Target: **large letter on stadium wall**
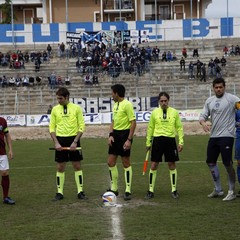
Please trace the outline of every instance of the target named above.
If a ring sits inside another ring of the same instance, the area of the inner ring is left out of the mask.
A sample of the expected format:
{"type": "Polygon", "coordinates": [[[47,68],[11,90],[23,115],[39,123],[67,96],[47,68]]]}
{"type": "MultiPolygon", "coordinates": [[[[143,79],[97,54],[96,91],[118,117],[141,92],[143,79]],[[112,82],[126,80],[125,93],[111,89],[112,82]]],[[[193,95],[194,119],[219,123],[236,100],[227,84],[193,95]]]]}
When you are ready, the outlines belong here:
{"type": "Polygon", "coordinates": [[[221,36],[233,36],[233,18],[221,18],[221,36]]]}
{"type": "MultiPolygon", "coordinates": [[[[12,30],[12,25],[10,24],[0,24],[0,42],[3,43],[12,43],[13,40],[12,35],[13,31],[12,30]]],[[[14,31],[22,31],[24,36],[25,25],[23,24],[15,24],[14,27],[14,31]]],[[[25,37],[23,36],[14,36],[14,42],[20,43],[24,43],[25,41],[25,37]]],[[[19,32],[18,35],[20,35],[19,32]]]]}
{"type": "Polygon", "coordinates": [[[136,29],[140,31],[141,30],[148,30],[149,32],[149,39],[151,39],[152,40],[157,38],[158,40],[162,39],[162,35],[160,33],[162,22],[162,20],[157,20],[157,22],[153,21],[136,21],[136,29]]]}
{"type": "Polygon", "coordinates": [[[33,24],[32,26],[33,38],[33,42],[58,42],[59,40],[59,24],[55,23],[51,23],[53,24],[33,24]]]}
{"type": "Polygon", "coordinates": [[[191,19],[186,19],[184,20],[183,21],[183,36],[184,38],[197,37],[206,37],[209,33],[209,21],[206,19],[192,19],[192,22],[191,19]]]}

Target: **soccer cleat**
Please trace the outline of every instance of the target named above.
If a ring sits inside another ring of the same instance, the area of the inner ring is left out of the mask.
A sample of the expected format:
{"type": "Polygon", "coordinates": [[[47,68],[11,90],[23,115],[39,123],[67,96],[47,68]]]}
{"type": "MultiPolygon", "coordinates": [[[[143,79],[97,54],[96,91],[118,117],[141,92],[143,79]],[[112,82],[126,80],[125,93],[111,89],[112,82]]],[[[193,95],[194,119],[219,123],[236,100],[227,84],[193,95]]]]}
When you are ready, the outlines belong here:
{"type": "Polygon", "coordinates": [[[240,191],[238,191],[238,194],[237,192],[236,197],[240,197],[240,191]]]}
{"type": "Polygon", "coordinates": [[[179,193],[176,191],[174,191],[171,193],[172,197],[172,198],[177,199],[179,198],[179,193]]]}
{"type": "Polygon", "coordinates": [[[108,191],[113,192],[117,197],[119,193],[117,192],[119,191],[114,191],[110,189],[107,189],[109,190],[105,190],[108,191]]]}
{"type": "Polygon", "coordinates": [[[7,198],[4,198],[3,203],[5,204],[14,205],[15,203],[15,201],[9,197],[5,197],[7,198]]]}
{"type": "Polygon", "coordinates": [[[132,193],[126,192],[124,194],[124,200],[126,201],[131,200],[131,194],[132,193]]]}
{"type": "Polygon", "coordinates": [[[154,198],[154,193],[150,191],[148,191],[145,197],[145,199],[150,199],[154,198]]]}
{"type": "Polygon", "coordinates": [[[235,191],[229,190],[227,195],[224,199],[223,197],[223,201],[230,201],[236,199],[236,194],[235,196],[234,192],[235,191]]]}
{"type": "Polygon", "coordinates": [[[78,199],[85,200],[89,199],[86,197],[85,193],[81,191],[82,192],[79,192],[77,196],[78,196],[78,199]]]}
{"type": "Polygon", "coordinates": [[[57,193],[55,197],[54,197],[52,201],[58,201],[63,199],[63,194],[59,193],[57,193]]]}
{"type": "Polygon", "coordinates": [[[224,195],[224,193],[221,189],[221,191],[216,191],[216,189],[214,189],[213,192],[208,195],[208,198],[215,198],[220,197],[224,195]]]}

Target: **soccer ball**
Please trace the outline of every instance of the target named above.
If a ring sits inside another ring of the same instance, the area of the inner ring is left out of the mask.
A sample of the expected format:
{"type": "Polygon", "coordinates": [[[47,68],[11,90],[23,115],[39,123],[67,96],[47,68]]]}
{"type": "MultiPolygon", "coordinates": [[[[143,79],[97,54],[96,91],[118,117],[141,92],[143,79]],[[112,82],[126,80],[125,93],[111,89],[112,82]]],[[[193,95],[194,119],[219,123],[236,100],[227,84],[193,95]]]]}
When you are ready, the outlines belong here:
{"type": "Polygon", "coordinates": [[[109,191],[105,192],[102,196],[102,198],[104,206],[115,206],[116,204],[116,196],[113,192],[109,191]]]}

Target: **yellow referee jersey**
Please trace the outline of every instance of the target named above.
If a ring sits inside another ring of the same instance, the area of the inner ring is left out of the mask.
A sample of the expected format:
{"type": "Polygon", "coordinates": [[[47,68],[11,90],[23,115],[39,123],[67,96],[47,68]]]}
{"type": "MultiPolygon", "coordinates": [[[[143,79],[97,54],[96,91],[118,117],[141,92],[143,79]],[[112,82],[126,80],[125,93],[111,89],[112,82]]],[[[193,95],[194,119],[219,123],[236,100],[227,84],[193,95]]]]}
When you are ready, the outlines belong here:
{"type": "Polygon", "coordinates": [[[171,107],[168,107],[166,112],[164,115],[162,108],[160,107],[155,109],[154,109],[150,117],[150,120],[148,124],[147,135],[146,142],[146,146],[151,146],[153,136],[154,137],[164,136],[167,137],[175,137],[177,133],[178,135],[179,141],[179,144],[183,145],[184,143],[183,136],[184,138],[183,128],[181,120],[179,114],[177,110],[171,107]]]}
{"type": "Polygon", "coordinates": [[[113,128],[115,130],[125,130],[130,129],[131,125],[131,121],[135,120],[136,118],[133,107],[132,103],[125,99],[124,100],[120,102],[116,102],[114,105],[113,112],[113,119],[114,123],[113,128]]]}
{"type": "Polygon", "coordinates": [[[80,132],[84,132],[85,128],[85,124],[82,109],[77,105],[73,103],[70,102],[65,106],[59,104],[53,107],[52,111],[51,112],[49,128],[50,133],[55,132],[56,136],[60,136],[64,137],[75,136],[80,132]]]}

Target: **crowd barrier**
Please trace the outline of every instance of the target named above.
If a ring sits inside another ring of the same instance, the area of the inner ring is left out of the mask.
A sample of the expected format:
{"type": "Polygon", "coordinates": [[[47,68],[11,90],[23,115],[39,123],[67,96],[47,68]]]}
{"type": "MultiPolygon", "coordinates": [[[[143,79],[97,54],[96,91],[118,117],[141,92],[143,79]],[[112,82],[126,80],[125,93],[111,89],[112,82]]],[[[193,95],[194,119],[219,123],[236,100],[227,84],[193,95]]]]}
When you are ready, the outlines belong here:
{"type": "MultiPolygon", "coordinates": [[[[1,115],[1,117],[5,118],[9,126],[33,127],[40,126],[48,126],[50,121],[50,116],[49,114],[27,115],[21,114],[23,115],[1,115]]],[[[107,124],[111,123],[112,119],[112,113],[110,112],[108,113],[88,113],[84,114],[85,123],[88,124],[107,124]]],[[[199,118],[201,111],[202,110],[197,109],[195,110],[189,110],[179,111],[179,114],[182,121],[197,121],[199,118]]],[[[149,121],[151,113],[151,111],[143,111],[139,112],[135,112],[136,118],[137,123],[145,123],[149,121]]]]}

